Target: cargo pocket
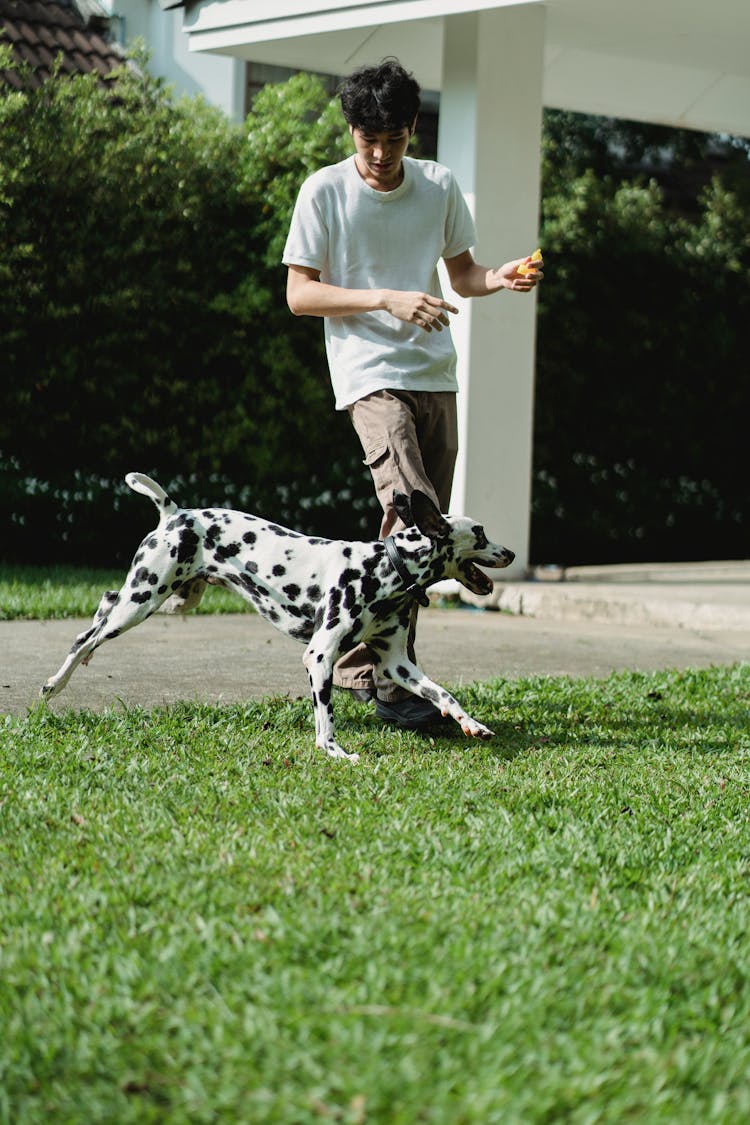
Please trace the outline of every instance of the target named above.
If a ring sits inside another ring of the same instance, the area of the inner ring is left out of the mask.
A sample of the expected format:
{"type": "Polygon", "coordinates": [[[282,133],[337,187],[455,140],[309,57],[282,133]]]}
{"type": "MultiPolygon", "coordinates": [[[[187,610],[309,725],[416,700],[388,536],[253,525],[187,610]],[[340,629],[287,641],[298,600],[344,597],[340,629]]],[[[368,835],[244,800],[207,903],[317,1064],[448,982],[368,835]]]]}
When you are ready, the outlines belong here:
{"type": "Polygon", "coordinates": [[[367,452],[363,462],[367,466],[374,472],[375,468],[379,462],[387,457],[389,452],[389,447],[387,443],[382,441],[375,444],[367,452]]]}
{"type": "Polygon", "coordinates": [[[363,463],[370,469],[376,493],[383,510],[387,511],[392,504],[393,489],[397,481],[396,467],[392,456],[390,447],[387,442],[380,441],[374,444],[367,450],[363,463]]]}

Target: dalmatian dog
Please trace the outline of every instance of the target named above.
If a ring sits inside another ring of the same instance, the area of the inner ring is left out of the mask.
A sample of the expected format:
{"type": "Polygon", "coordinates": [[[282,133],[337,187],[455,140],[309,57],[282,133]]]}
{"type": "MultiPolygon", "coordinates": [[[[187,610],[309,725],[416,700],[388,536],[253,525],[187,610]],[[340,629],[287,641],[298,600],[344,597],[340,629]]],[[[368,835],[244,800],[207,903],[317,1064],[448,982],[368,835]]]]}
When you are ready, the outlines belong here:
{"type": "Polygon", "coordinates": [[[332,679],[335,660],[362,641],[371,649],[379,674],[434,704],[443,715],[453,717],[467,736],[489,738],[493,732],[467,714],[454,697],[427,677],[407,654],[407,633],[414,600],[427,605],[426,587],[444,579],[456,579],[478,595],[492,592],[492,580],[476,567],[504,568],[514,560],[513,551],[489,541],[482,527],[468,517],[443,516],[424,492],[394,493],[395,507],[406,528],[383,541],[363,542],[334,541],[308,537],[256,516],[226,509],[180,509],[150,477],[134,472],[125,477],[129,487],[153,500],[160,513],[158,527],[143,539],[121,589],[104,593],[91,625],[77,638],[61,668],[42,686],[42,699],[61,692],[78,664],[88,663],[97,647],[145,620],[162,607],[182,612],[198,604],[208,581],[236,591],[276,628],[307,645],[303,659],[309,677],[315,718],[316,746],[334,758],[358,758],[345,752],[334,738],[332,679]]]}

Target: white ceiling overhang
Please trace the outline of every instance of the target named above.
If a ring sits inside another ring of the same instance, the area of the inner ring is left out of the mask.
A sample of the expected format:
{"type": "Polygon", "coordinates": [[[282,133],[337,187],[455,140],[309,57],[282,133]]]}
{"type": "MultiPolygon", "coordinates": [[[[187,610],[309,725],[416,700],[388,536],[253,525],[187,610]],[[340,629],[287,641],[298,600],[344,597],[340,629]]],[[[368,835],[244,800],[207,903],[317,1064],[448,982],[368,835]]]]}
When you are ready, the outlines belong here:
{"type": "MultiPolygon", "coordinates": [[[[706,130],[750,135],[750,0],[587,0],[547,0],[543,100],[547,106],[706,130]]],[[[341,75],[356,67],[395,53],[427,89],[440,89],[446,16],[512,5],[513,0],[345,0],[311,3],[305,0],[189,0],[183,24],[191,50],[216,52],[264,63],[341,75]]],[[[519,0],[537,5],[542,0],[519,0]]]]}

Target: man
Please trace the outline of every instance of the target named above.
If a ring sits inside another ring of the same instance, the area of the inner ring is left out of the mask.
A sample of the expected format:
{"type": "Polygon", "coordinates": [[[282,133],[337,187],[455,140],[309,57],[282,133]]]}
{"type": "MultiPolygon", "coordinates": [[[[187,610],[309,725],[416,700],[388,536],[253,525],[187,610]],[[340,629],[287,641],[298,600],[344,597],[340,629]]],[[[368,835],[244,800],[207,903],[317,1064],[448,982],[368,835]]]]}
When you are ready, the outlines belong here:
{"type": "MultiPolygon", "coordinates": [[[[288,266],[287,301],[294,315],[323,316],[328,360],[337,409],[346,409],[360,438],[384,515],[380,531],[382,539],[402,526],[391,504],[394,488],[407,493],[418,487],[431,496],[444,513],[448,509],[457,447],[456,398],[456,357],[449,330],[449,315],[459,311],[442,297],[436,269],[443,257],[452,288],[462,297],[486,296],[506,289],[527,294],[542,277],[541,263],[521,258],[494,269],[479,265],[470,251],[476,240],[473,220],[454,176],[444,165],[405,156],[420,109],[420,86],[395,58],[355,71],[340,87],[342,109],[354,142],[354,155],[315,173],[301,186],[282,261],[288,266]]],[[[382,720],[417,730],[441,719],[429,704],[374,676],[372,653],[361,645],[336,664],[334,682],[363,699],[375,698],[377,713],[382,720]]]]}

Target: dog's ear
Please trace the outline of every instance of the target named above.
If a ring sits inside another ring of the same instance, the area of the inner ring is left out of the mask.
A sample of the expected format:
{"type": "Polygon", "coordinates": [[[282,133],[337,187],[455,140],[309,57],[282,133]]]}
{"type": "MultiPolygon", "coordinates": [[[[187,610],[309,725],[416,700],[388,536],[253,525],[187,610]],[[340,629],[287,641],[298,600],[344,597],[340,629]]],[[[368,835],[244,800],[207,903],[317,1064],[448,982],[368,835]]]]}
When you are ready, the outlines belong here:
{"type": "Polygon", "coordinates": [[[416,490],[411,495],[410,504],[413,521],[422,533],[432,539],[438,538],[449,530],[449,525],[435,504],[429,496],[420,490],[416,490]]]}
{"type": "Polygon", "coordinates": [[[393,498],[393,505],[396,513],[401,521],[407,528],[414,524],[411,507],[408,498],[406,494],[394,489],[393,498]]]}

